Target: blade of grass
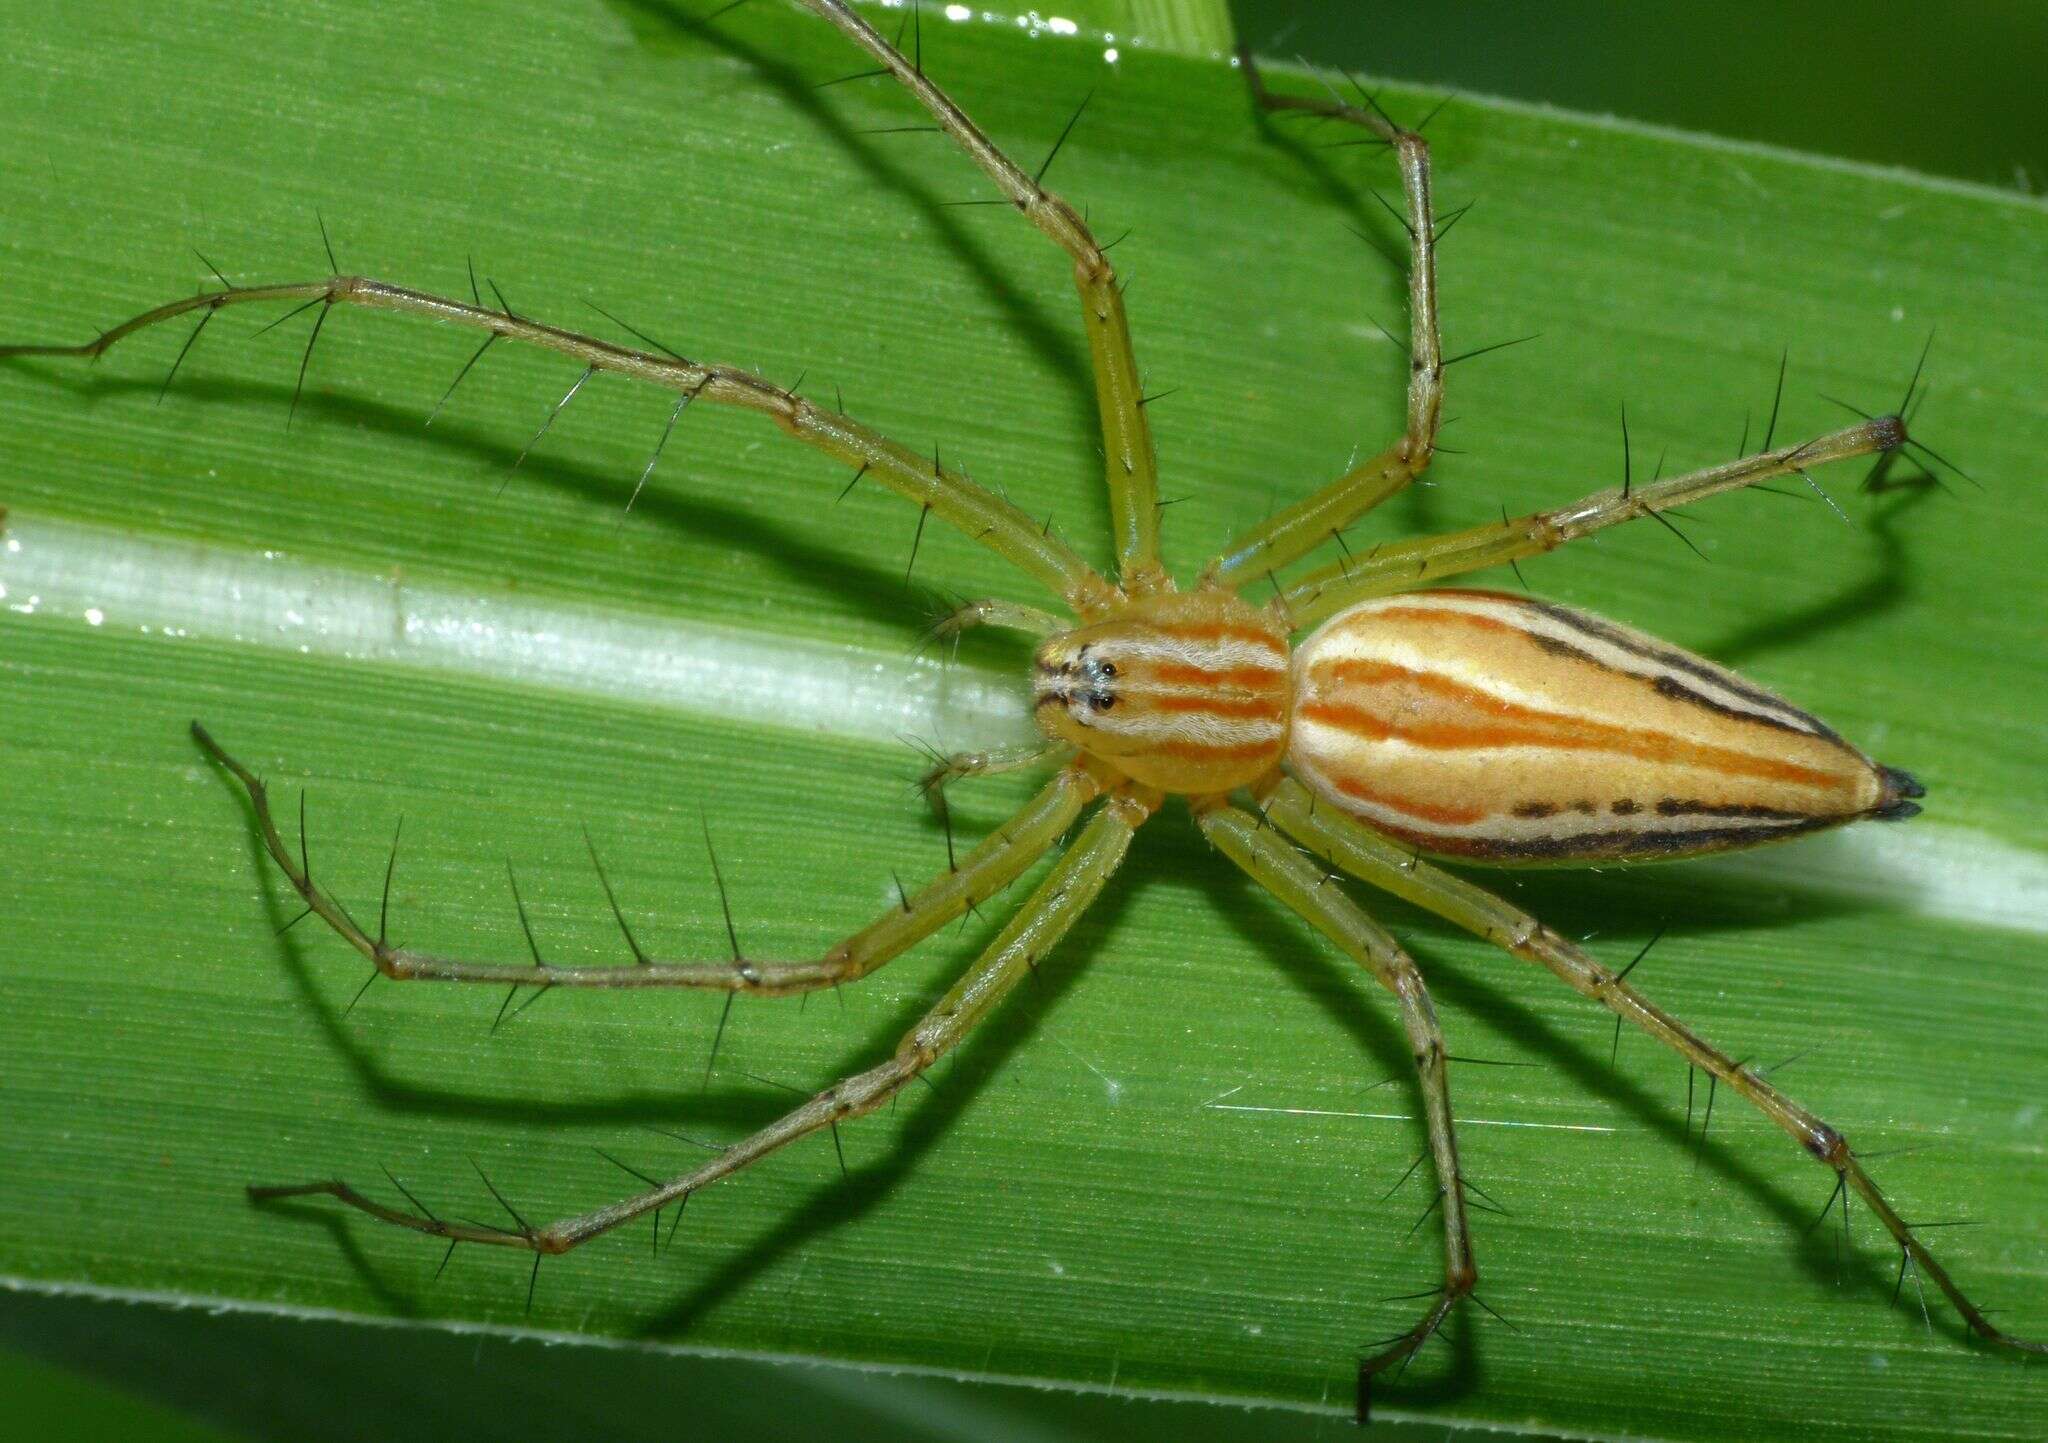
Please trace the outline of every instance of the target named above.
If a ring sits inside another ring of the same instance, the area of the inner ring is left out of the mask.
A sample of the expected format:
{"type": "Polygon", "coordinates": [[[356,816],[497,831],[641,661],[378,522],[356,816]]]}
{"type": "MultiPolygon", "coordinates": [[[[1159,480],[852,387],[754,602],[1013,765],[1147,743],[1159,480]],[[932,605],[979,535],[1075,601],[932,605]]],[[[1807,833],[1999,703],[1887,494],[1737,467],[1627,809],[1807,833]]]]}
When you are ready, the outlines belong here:
{"type": "MultiPolygon", "coordinates": [[[[362,976],[337,944],[289,921],[232,795],[182,738],[197,714],[286,792],[310,781],[313,858],[367,909],[404,813],[393,931],[410,943],[512,954],[524,946],[501,872],[510,851],[550,957],[625,957],[577,829],[589,824],[638,936],[677,953],[723,945],[696,819],[711,815],[743,942],[769,956],[815,948],[946,854],[908,787],[917,763],[891,746],[715,719],[565,685],[163,631],[170,608],[46,607],[10,590],[0,652],[10,784],[1,802],[8,1121],[0,1136],[0,1273],[42,1283],[1234,1396],[1342,1404],[1349,1357],[1432,1267],[1413,1191],[1381,1201],[1415,1149],[1396,1036],[1374,998],[1165,819],[1040,989],[900,1114],[846,1130],[850,1185],[826,1149],[801,1150],[695,1204],[658,1264],[639,1234],[549,1263],[528,1321],[518,1259],[436,1253],[375,1227],[245,1209],[242,1183],[388,1168],[436,1208],[478,1210],[472,1153],[523,1211],[566,1212],[618,1191],[600,1145],[651,1171],[682,1160],[650,1125],[727,1137],[783,1103],[736,1071],[697,1095],[713,1000],[553,996],[491,1037],[492,997],[378,985],[343,1017],[362,976]]],[[[239,280],[321,271],[320,211],[347,268],[463,293],[469,255],[520,310],[579,324],[585,297],[691,353],[750,364],[949,455],[1087,545],[1103,528],[1084,364],[1061,266],[1000,208],[946,208],[978,182],[933,136],[857,134],[914,118],[880,85],[805,88],[854,67],[830,35],[763,5],[699,31],[657,6],[555,18],[544,46],[530,12],[65,14],[10,34],[8,248],[0,332],[69,337],[204,279],[192,243],[239,280]]],[[[1369,534],[1472,524],[1615,480],[1614,401],[1681,466],[1725,455],[1792,347],[1784,436],[1835,423],[1816,390],[1889,405],[1929,327],[1941,328],[1923,433],[1988,487],[1855,501],[1847,529],[1816,504],[1752,495],[1703,511],[1704,566],[1661,533],[1625,534],[1525,567],[1532,585],[1731,660],[1930,784],[1924,822],[2036,856],[2047,845],[2032,594],[2048,309],[2037,283],[2048,219],[2009,197],[1475,102],[1432,124],[1446,205],[1483,201],[1445,246],[1445,318],[1453,350],[1538,330],[1545,340],[1453,373],[1451,458],[1369,534]]],[[[283,430],[303,336],[210,330],[159,410],[149,404],[182,337],[166,333],[90,373],[35,365],[0,370],[1,504],[44,521],[536,605],[879,656],[907,654],[927,607],[899,583],[916,515],[838,479],[740,419],[688,414],[632,516],[619,517],[666,413],[659,397],[591,388],[508,485],[503,474],[570,376],[537,357],[489,355],[426,434],[416,429],[474,341],[345,314],[324,333],[292,432],[283,430]]],[[[1400,1401],[1432,1416],[1630,1435],[2037,1436],[2032,1380],[1893,1309],[1881,1254],[1835,1276],[1831,1242],[1799,1238],[1826,1191],[1815,1169],[1726,1106],[1697,1171],[1682,1135],[1683,1077],[1635,1038],[1606,1076],[1607,1024],[1490,954],[1387,906],[1431,971],[1459,1054],[1541,1062],[1458,1078],[1476,1176],[1513,1214],[1481,1220],[1483,1292],[1521,1331],[1471,1320],[1400,1401]]],[[[1004,144],[1042,155],[1088,88],[1103,86],[1057,177],[1118,247],[1156,409],[1181,565],[1397,427],[1402,359],[1365,319],[1399,314],[1399,279],[1345,231],[1379,221],[1370,151],[1294,149],[1260,137],[1232,75],[1210,62],[1042,45],[998,26],[931,27],[930,62],[1004,144]]],[[[1784,1078],[1869,1149],[1941,1141],[1884,1167],[1909,1216],[1985,1218],[1942,1239],[1964,1279],[2031,1321],[2048,1229],[2038,1096],[2048,1063],[2039,935],[1687,868],[1520,879],[1514,896],[1618,955],[1673,924],[1637,980],[1736,1050],[1806,1058],[1784,1078]]],[[[806,1088],[887,1046],[985,932],[974,927],[825,1004],[736,1008],[731,1067],[806,1088]]],[[[931,529],[917,561],[925,585],[1026,596],[968,544],[931,529]]],[[[984,824],[1022,791],[998,780],[963,803],[984,824]]],[[[1018,656],[989,647],[965,662],[997,676],[1018,656]]]]}

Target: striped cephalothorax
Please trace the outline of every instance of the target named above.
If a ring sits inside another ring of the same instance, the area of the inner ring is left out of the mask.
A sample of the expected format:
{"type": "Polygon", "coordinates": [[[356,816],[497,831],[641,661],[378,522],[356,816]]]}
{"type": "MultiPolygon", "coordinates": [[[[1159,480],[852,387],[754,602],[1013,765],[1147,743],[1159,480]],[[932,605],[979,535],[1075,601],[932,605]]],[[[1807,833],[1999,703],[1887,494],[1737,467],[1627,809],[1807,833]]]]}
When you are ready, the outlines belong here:
{"type": "Polygon", "coordinates": [[[1833,1173],[1845,1210],[1851,1189],[1979,1337],[2018,1349],[2048,1351],[1991,1325],[1877,1188],[1841,1133],[1640,994],[1625,978],[1506,900],[1422,859],[1425,853],[1484,863],[1662,858],[1751,845],[1864,818],[1906,818],[1922,791],[1907,774],[1877,766],[1805,712],[1699,657],[1609,622],[1518,596],[1418,587],[1550,550],[1611,525],[1824,464],[1914,446],[1897,414],[1676,477],[1598,491],[1566,506],[1446,535],[1382,543],[1296,577],[1255,608],[1239,588],[1271,580],[1419,476],[1435,450],[1445,365],[1438,329],[1428,146],[1376,107],[1268,92],[1248,54],[1240,57],[1258,103],[1362,125],[1393,154],[1414,254],[1409,273],[1410,375],[1405,429],[1396,443],[1236,540],[1182,593],[1161,565],[1156,460],[1116,273],[1079,213],[1002,154],[925,74],[840,0],[801,0],[864,49],[923,105],[1014,207],[1064,252],[1080,292],[1100,411],[1117,575],[1113,583],[1031,516],[953,471],[749,371],[616,344],[485,307],[356,276],[209,291],[146,312],[79,346],[0,346],[0,354],[99,355],[127,336],[176,317],[261,301],[393,311],[460,325],[500,338],[558,352],[594,372],[626,374],[690,400],[749,410],[976,540],[1043,585],[1073,618],[1006,601],[973,602],[943,625],[1007,625],[1039,636],[1030,679],[1044,747],[947,758],[932,782],[1034,762],[1055,763],[1055,775],[1023,810],[863,929],[806,959],[655,960],[628,936],[630,965],[569,967],[431,956],[371,935],[318,883],[276,828],[263,783],[195,726],[198,742],[248,790],[264,845],[309,909],[389,977],[531,987],[689,987],[764,994],[807,992],[856,980],[1019,880],[1093,808],[1093,816],[972,967],[887,1057],[686,1171],[611,1205],[542,1225],[489,1226],[379,1202],[336,1179],[250,1190],[259,1201],[321,1192],[388,1222],[450,1241],[559,1253],[692,1195],[792,1141],[879,1107],[920,1076],[1033,970],[1095,897],[1166,794],[1182,795],[1215,847],[1331,939],[1393,994],[1415,1060],[1443,1231],[1444,1276],[1418,1320],[1360,1363],[1361,1412],[1370,1376],[1408,1360],[1477,1284],[1442,1035],[1422,975],[1400,945],[1333,881],[1326,865],[1407,899],[1543,968],[1744,1098],[1833,1173]]]}
{"type": "Polygon", "coordinates": [[[1286,636],[1274,620],[1226,589],[1163,593],[1138,598],[1108,619],[1056,635],[1037,648],[1033,673],[1035,718],[1050,738],[1071,744],[1141,784],[1171,793],[1207,795],[1250,784],[1273,770],[1286,747],[1290,685],[1286,636]]]}

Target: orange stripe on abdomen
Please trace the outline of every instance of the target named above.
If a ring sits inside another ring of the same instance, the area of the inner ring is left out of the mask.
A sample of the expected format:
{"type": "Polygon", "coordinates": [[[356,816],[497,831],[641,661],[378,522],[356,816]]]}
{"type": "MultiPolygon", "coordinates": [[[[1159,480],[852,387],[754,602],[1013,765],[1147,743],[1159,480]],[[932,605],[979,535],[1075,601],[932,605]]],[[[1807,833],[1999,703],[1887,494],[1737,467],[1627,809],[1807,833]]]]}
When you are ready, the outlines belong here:
{"type": "Polygon", "coordinates": [[[1421,849],[1478,858],[1564,861],[1678,855],[1745,845],[1875,813],[1887,796],[1883,773],[1819,723],[1759,687],[1675,647],[1567,609],[1498,594],[1465,592],[1369,601],[1334,617],[1296,650],[1287,765],[1322,795],[1421,849]]]}
{"type": "Polygon", "coordinates": [[[1300,717],[1344,730],[1367,740],[1397,739],[1414,746],[1444,750],[1513,747],[1544,747],[1570,751],[1602,751],[1644,760],[1822,788],[1839,786],[1840,774],[1788,761],[1700,743],[1646,729],[1634,729],[1508,703],[1446,678],[1385,664],[1348,661],[1340,665],[1352,673],[1339,701],[1306,701],[1296,709],[1300,717]],[[1490,719],[1398,720],[1383,716],[1370,703],[1379,699],[1368,683],[1373,676],[1385,684],[1411,683],[1436,693],[1443,700],[1490,719]]]}
{"type": "Polygon", "coordinates": [[[1377,790],[1354,777],[1341,777],[1334,780],[1335,789],[1347,797],[1390,809],[1420,820],[1453,825],[1466,825],[1484,820],[1490,813],[1485,806],[1465,806],[1430,802],[1377,790]]]}

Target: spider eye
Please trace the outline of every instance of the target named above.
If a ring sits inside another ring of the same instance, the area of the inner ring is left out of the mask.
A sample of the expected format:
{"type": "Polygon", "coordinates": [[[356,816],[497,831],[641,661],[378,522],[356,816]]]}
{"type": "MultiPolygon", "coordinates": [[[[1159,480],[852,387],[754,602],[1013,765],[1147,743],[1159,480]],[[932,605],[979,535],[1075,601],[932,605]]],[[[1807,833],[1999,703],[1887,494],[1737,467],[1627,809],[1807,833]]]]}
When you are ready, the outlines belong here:
{"type": "Polygon", "coordinates": [[[1111,709],[1115,702],[1115,696],[1109,692],[1097,691],[1090,694],[1088,699],[1091,706],[1096,712],[1105,712],[1111,709]]]}
{"type": "Polygon", "coordinates": [[[1105,678],[1114,678],[1119,674],[1118,669],[1113,662],[1104,661],[1099,664],[1099,674],[1105,678]]]}

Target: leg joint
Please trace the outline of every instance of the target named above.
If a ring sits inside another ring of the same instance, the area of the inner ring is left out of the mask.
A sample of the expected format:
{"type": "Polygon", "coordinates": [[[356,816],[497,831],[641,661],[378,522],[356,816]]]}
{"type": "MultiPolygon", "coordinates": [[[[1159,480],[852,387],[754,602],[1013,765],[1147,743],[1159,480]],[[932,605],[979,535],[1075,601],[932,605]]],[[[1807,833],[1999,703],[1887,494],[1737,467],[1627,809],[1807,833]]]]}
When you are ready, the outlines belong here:
{"type": "Polygon", "coordinates": [[[1850,1157],[1850,1149],[1846,1139],[1839,1131],[1827,1123],[1815,1120],[1808,1123],[1800,1140],[1805,1148],[1818,1159],[1839,1171],[1843,1169],[1850,1157]]]}
{"type": "Polygon", "coordinates": [[[1478,1274],[1475,1265],[1468,1259],[1447,1266],[1444,1289],[1447,1296],[1454,1301],[1469,1295],[1476,1289],[1478,1274]]]}

